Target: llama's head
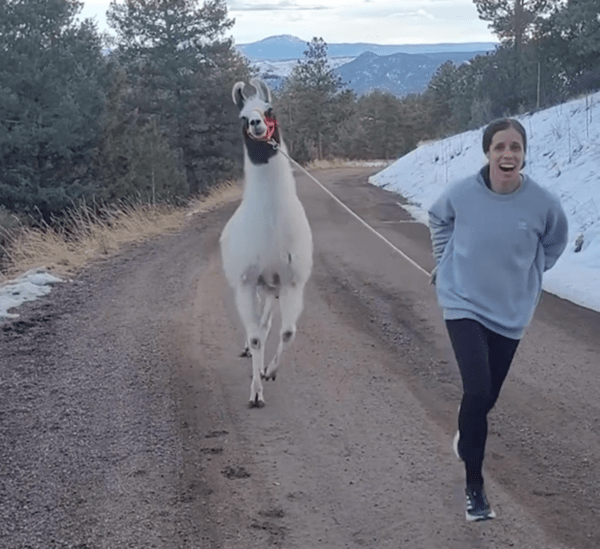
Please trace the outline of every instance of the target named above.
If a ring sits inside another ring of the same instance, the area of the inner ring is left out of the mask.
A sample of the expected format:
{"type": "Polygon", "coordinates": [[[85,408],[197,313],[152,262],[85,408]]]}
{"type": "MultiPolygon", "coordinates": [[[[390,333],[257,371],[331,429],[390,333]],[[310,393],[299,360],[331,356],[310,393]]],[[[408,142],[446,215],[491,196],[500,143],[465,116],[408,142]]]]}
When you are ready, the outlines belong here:
{"type": "Polygon", "coordinates": [[[255,164],[268,163],[269,159],[277,153],[277,149],[281,144],[281,136],[271,104],[272,99],[269,87],[261,80],[253,77],[249,82],[254,91],[251,95],[246,92],[248,86],[243,82],[237,82],[234,86],[232,92],[233,100],[240,110],[240,117],[242,121],[242,129],[250,160],[255,164]],[[278,145],[273,147],[272,140],[278,145]]]}

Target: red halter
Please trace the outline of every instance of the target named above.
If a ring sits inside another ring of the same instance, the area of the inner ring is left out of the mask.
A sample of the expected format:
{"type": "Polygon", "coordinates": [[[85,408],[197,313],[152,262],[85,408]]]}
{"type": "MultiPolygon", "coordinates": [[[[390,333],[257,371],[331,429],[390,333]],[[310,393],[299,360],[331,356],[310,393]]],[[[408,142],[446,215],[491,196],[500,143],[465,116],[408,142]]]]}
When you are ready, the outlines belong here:
{"type": "Polygon", "coordinates": [[[264,119],[267,126],[267,131],[266,135],[263,139],[266,141],[268,141],[273,137],[275,130],[277,126],[277,122],[276,120],[266,116],[265,115],[264,119]]]}

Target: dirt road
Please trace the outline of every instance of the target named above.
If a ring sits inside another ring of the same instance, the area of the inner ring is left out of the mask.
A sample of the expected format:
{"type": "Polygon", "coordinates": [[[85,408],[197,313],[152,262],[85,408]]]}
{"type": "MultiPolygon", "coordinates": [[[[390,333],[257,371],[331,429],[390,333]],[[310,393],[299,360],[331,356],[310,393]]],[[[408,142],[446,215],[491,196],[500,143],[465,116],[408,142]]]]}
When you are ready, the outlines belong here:
{"type": "MultiPolygon", "coordinates": [[[[600,548],[600,365],[600,315],[545,294],[521,347],[491,421],[486,467],[488,494],[500,518],[486,523],[469,524],[463,519],[463,470],[450,451],[460,390],[458,374],[432,287],[426,277],[353,219],[304,175],[297,182],[315,237],[315,264],[297,337],[284,359],[277,381],[266,384],[264,409],[247,409],[251,361],[238,357],[244,338],[220,266],[218,236],[236,204],[193,218],[183,231],[130,249],[93,267],[73,281],[56,286],[49,296],[20,308],[21,318],[0,326],[0,549],[196,548],[251,549],[264,546],[291,549],[462,549],[469,548],[592,549],[600,548]]],[[[365,183],[372,169],[323,170],[314,174],[370,224],[429,271],[433,267],[427,228],[412,222],[397,203],[399,197],[365,183]]]]}

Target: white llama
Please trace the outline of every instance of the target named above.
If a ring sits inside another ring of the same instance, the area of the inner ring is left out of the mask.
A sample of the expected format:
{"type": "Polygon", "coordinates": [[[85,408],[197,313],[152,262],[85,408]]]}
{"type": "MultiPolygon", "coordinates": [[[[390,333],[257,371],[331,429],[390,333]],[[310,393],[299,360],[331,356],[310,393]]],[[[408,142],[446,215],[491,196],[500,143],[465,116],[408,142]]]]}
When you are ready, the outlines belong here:
{"type": "Polygon", "coordinates": [[[242,202],[224,229],[220,239],[223,267],[227,280],[235,292],[236,306],[246,332],[246,354],[250,353],[252,358],[252,377],[249,407],[264,407],[262,378],[275,380],[284,346],[292,342],[296,333],[296,323],[302,311],[304,287],[311,273],[313,246],[311,230],[303,207],[297,196],[295,181],[289,161],[282,151],[287,151],[271,107],[271,91],[261,79],[253,78],[249,82],[256,93],[247,94],[244,82],[235,83],[232,92],[233,100],[240,110],[244,142],[244,170],[245,178],[242,202]],[[272,306],[278,297],[281,316],[280,341],[275,355],[267,368],[264,361],[265,346],[272,320],[272,306]]]}

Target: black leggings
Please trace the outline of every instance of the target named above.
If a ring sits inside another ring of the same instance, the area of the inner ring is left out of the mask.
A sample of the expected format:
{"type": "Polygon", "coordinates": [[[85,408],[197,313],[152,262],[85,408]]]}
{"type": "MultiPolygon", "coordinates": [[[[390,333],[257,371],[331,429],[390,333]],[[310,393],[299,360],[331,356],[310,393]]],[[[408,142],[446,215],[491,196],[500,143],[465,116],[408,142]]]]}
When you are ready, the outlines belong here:
{"type": "Polygon", "coordinates": [[[493,332],[475,320],[467,319],[445,321],[462,378],[463,386],[463,395],[458,420],[458,425],[460,433],[459,452],[465,464],[466,474],[467,485],[483,485],[482,468],[488,429],[487,422],[487,415],[496,402],[516,351],[520,340],[511,339],[493,332]]]}

